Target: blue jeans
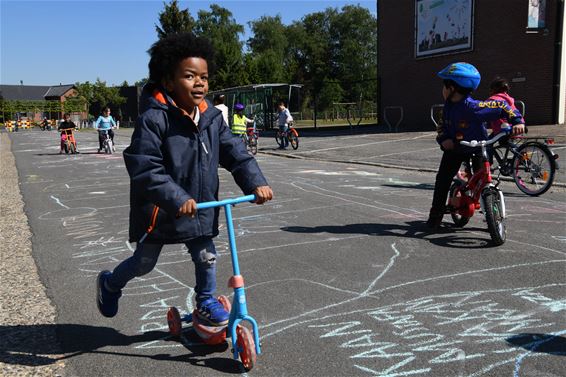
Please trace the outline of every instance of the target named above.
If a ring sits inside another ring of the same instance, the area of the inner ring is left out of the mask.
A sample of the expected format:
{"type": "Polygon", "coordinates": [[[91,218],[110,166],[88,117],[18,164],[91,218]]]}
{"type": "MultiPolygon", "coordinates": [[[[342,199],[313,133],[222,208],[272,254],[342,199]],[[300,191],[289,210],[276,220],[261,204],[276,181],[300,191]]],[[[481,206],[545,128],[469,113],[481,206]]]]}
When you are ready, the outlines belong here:
{"type": "MultiPolygon", "coordinates": [[[[284,132],[288,132],[289,130],[289,128],[287,124],[283,124],[285,125],[280,125],[278,126],[280,131],[283,133],[284,132]]],[[[284,148],[288,147],[289,143],[288,137],[286,136],[282,138],[282,145],[284,148]]]]}
{"type": "MultiPolygon", "coordinates": [[[[185,244],[188,249],[195,266],[196,283],[195,290],[197,303],[205,300],[210,297],[214,296],[216,289],[216,267],[217,253],[211,237],[201,237],[189,241],[185,244]]],[[[113,271],[111,276],[107,280],[109,290],[117,291],[125,287],[128,282],[136,277],[142,276],[152,271],[156,264],[163,245],[155,244],[138,243],[135,251],[133,255],[119,264],[113,271]]]]}

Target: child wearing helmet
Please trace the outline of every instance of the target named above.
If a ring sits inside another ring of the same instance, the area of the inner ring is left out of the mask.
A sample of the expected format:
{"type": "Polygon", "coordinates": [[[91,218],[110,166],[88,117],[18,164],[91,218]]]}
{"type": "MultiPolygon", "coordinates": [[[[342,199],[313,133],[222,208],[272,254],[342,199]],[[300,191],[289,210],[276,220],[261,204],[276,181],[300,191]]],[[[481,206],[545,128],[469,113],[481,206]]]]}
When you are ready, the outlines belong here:
{"type": "Polygon", "coordinates": [[[442,157],[436,178],[432,204],[427,222],[429,228],[436,229],[440,227],[446,208],[446,202],[451,181],[458,171],[462,163],[471,159],[474,167],[478,167],[481,162],[479,157],[474,157],[474,150],[459,144],[460,141],[487,140],[487,132],[483,123],[503,118],[510,124],[514,126],[515,132],[520,132],[524,127],[524,121],[519,111],[512,108],[506,101],[500,100],[478,101],[473,99],[470,94],[479,86],[481,79],[479,71],[472,64],[459,62],[449,65],[437,74],[443,81],[442,94],[445,100],[442,121],[437,129],[438,134],[436,139],[444,153],[442,157]]]}
{"type": "Polygon", "coordinates": [[[247,124],[253,124],[253,120],[246,117],[243,113],[245,106],[239,102],[234,105],[234,110],[233,121],[231,129],[233,134],[239,136],[245,135],[247,130],[247,124]]]}

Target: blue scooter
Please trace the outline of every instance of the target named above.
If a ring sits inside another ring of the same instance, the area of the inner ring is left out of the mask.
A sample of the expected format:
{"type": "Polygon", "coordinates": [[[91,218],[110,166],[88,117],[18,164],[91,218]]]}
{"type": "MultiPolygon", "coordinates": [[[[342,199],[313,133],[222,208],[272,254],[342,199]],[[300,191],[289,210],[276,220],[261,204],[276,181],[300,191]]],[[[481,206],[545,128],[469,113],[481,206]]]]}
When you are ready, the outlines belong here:
{"type": "Polygon", "coordinates": [[[197,210],[218,207],[224,207],[225,211],[233,270],[233,276],[229,279],[228,286],[234,289],[234,295],[233,306],[226,296],[219,296],[218,300],[230,314],[227,326],[214,327],[203,324],[199,319],[196,309],[192,313],[181,316],[176,307],[170,307],[167,313],[167,320],[170,332],[175,337],[180,336],[182,331],[182,322],[192,323],[195,331],[205,343],[213,345],[225,342],[228,335],[231,339],[234,360],[240,358],[245,370],[250,371],[256,363],[256,355],[261,354],[257,323],[254,318],[248,315],[244,287],[244,279],[240,274],[232,215],[231,206],[239,203],[250,202],[256,199],[255,195],[249,195],[238,198],[199,203],[197,205],[197,210]],[[248,328],[240,324],[243,321],[247,321],[253,326],[253,336],[248,328]]]}

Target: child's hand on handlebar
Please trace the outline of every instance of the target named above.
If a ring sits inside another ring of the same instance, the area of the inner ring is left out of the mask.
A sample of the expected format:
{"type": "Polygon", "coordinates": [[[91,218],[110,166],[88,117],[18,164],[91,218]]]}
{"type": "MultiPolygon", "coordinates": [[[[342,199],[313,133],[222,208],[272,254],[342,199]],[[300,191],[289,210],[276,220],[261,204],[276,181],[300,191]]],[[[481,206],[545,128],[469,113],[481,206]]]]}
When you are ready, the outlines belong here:
{"type": "Polygon", "coordinates": [[[517,124],[512,127],[512,133],[514,136],[517,135],[523,134],[525,131],[525,125],[523,124],[517,124]]]}
{"type": "Polygon", "coordinates": [[[189,199],[180,207],[178,212],[176,216],[178,218],[182,216],[188,216],[192,218],[194,218],[196,214],[197,210],[197,204],[195,200],[193,199],[189,199]]]}
{"type": "Polygon", "coordinates": [[[258,186],[253,192],[256,196],[255,204],[262,204],[272,199],[273,198],[273,194],[272,189],[268,186],[258,186]]]}

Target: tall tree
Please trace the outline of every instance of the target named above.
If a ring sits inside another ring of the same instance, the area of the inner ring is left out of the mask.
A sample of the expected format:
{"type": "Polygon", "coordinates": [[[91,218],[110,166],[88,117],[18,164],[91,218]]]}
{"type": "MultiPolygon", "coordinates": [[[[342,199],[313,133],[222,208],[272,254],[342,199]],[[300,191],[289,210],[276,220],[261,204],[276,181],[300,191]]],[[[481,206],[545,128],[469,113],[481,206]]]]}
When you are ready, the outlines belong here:
{"type": "Polygon", "coordinates": [[[178,0],[170,0],[172,1],[168,4],[164,2],[164,10],[159,13],[159,21],[161,26],[155,25],[156,31],[160,39],[170,34],[182,32],[192,32],[195,25],[195,21],[191,16],[188,9],[180,10],[178,4],[178,0]]]}
{"type": "Polygon", "coordinates": [[[209,12],[202,10],[198,12],[198,19],[195,26],[195,34],[209,39],[211,42],[215,51],[215,60],[216,72],[212,75],[210,84],[211,90],[220,89],[244,84],[246,80],[246,76],[243,65],[242,43],[238,37],[244,33],[244,27],[236,22],[231,12],[227,9],[215,4],[211,4],[209,12]]]}
{"type": "Polygon", "coordinates": [[[88,105],[88,112],[92,115],[98,115],[98,114],[102,108],[107,106],[117,108],[126,101],[125,97],[120,96],[119,91],[119,87],[107,87],[106,82],[97,78],[96,82],[93,84],[88,81],[84,83],[77,83],[75,84],[78,90],[79,96],[85,99],[88,105]]]}
{"type": "Polygon", "coordinates": [[[247,42],[255,66],[259,75],[260,83],[286,82],[289,78],[288,59],[292,55],[288,53],[288,43],[286,35],[286,26],[282,24],[281,15],[274,16],[276,17],[263,16],[258,20],[249,23],[253,33],[253,36],[247,42]]]}
{"type": "Polygon", "coordinates": [[[340,81],[347,94],[345,99],[350,102],[357,102],[363,99],[375,101],[377,92],[377,19],[364,7],[348,5],[343,7],[341,12],[334,18],[333,27],[337,34],[335,59],[337,70],[337,77],[340,81]]]}

